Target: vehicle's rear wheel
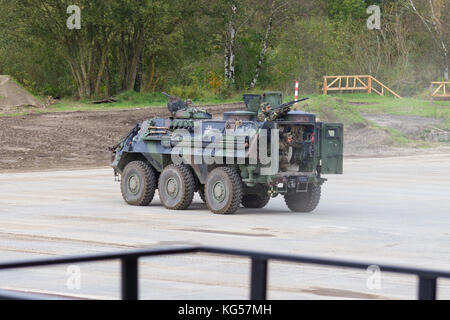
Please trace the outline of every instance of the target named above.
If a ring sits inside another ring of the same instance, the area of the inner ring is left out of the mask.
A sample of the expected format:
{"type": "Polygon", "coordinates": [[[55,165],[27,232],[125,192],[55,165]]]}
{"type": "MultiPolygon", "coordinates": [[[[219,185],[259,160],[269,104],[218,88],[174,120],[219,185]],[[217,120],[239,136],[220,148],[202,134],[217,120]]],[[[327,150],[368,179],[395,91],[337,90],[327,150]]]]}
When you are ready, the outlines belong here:
{"type": "Polygon", "coordinates": [[[242,201],[242,205],[246,208],[262,208],[266,206],[270,199],[270,196],[267,194],[263,195],[249,194],[248,194],[243,196],[242,201]]]}
{"type": "Polygon", "coordinates": [[[182,210],[187,209],[192,202],[195,189],[195,181],[191,171],[186,165],[183,164],[179,165],[170,165],[165,168],[161,174],[159,180],[159,193],[161,202],[165,208],[175,210],[182,210]]]}
{"type": "Polygon", "coordinates": [[[205,188],[205,196],[208,207],[213,213],[220,214],[231,214],[237,211],[242,200],[242,181],[235,169],[228,167],[218,167],[209,173],[205,188]]]}
{"type": "Polygon", "coordinates": [[[205,185],[200,185],[198,189],[198,193],[201,199],[204,203],[206,203],[205,190],[205,185]]]}
{"type": "Polygon", "coordinates": [[[303,193],[289,193],[284,196],[286,204],[291,211],[296,212],[300,212],[307,213],[312,211],[316,208],[319,203],[321,195],[321,186],[312,184],[308,186],[308,191],[303,193]]]}
{"type": "Polygon", "coordinates": [[[134,161],[127,164],[121,176],[121,190],[123,198],[128,204],[138,206],[146,206],[150,204],[154,197],[155,191],[157,187],[157,183],[155,171],[149,164],[143,161],[134,161]]]}

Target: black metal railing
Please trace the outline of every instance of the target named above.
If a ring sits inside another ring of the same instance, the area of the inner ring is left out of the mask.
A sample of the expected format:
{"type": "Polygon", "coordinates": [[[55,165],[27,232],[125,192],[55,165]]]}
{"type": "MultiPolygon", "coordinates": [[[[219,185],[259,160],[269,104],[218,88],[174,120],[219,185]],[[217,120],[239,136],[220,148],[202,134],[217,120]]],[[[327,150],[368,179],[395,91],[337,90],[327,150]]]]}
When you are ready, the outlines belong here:
{"type": "MultiPolygon", "coordinates": [[[[197,253],[205,253],[225,255],[240,257],[246,257],[251,259],[250,300],[265,300],[267,291],[267,277],[269,261],[278,261],[336,267],[366,270],[369,267],[375,265],[379,267],[380,271],[394,273],[414,275],[418,276],[418,300],[436,300],[437,278],[450,278],[450,272],[376,264],[372,263],[354,262],[295,255],[281,254],[203,246],[189,246],[187,247],[163,248],[117,253],[54,258],[8,263],[0,263],[0,270],[47,266],[55,265],[115,260],[121,260],[121,296],[123,300],[137,300],[139,291],[138,284],[138,262],[139,258],[154,256],[197,253]]],[[[0,299],[32,299],[37,297],[32,295],[16,294],[0,292],[0,299]]]]}

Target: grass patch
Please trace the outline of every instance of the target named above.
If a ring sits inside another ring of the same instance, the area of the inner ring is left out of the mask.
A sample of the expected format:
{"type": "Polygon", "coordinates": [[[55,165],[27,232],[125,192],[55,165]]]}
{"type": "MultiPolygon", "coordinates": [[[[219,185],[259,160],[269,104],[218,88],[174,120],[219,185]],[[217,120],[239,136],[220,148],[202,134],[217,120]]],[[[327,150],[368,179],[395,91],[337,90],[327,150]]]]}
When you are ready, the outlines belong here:
{"type": "MultiPolygon", "coordinates": [[[[363,112],[370,113],[404,115],[420,116],[444,120],[435,126],[441,129],[450,131],[450,101],[435,101],[431,106],[430,101],[416,98],[407,98],[399,99],[391,97],[383,97],[373,94],[359,94],[338,94],[328,95],[316,94],[308,95],[309,100],[296,104],[295,109],[317,114],[318,120],[325,122],[335,122],[344,123],[346,131],[353,128],[369,128],[383,131],[389,133],[393,146],[402,147],[411,146],[423,148],[431,147],[434,143],[409,138],[400,131],[393,128],[380,126],[362,116],[363,112]]],[[[22,116],[28,114],[36,114],[50,112],[111,110],[116,109],[166,107],[167,99],[162,93],[137,93],[133,91],[129,91],[120,94],[115,97],[119,102],[108,104],[93,104],[88,101],[76,101],[72,99],[64,99],[57,104],[45,109],[36,109],[28,111],[19,111],[13,114],[0,115],[1,116],[22,116]]],[[[194,105],[219,104],[242,102],[242,93],[235,93],[230,98],[224,99],[217,95],[203,95],[193,100],[194,105]]],[[[284,96],[284,102],[293,101],[294,96],[284,96]]],[[[181,98],[186,99],[181,93],[181,98]]]]}
{"type": "Polygon", "coordinates": [[[393,128],[387,127],[383,128],[386,129],[389,133],[393,141],[393,145],[397,147],[404,147],[409,145],[412,141],[411,139],[407,138],[404,134],[397,130],[393,128]]]}
{"type": "Polygon", "coordinates": [[[443,122],[438,125],[441,129],[448,130],[450,129],[450,101],[434,101],[432,105],[429,100],[425,100],[416,98],[406,98],[398,99],[390,97],[384,97],[373,94],[344,94],[338,96],[347,104],[354,105],[359,111],[383,114],[408,115],[427,117],[443,120],[443,122]]]}
{"type": "MultiPolygon", "coordinates": [[[[344,123],[345,126],[359,125],[366,126],[370,124],[360,113],[357,107],[347,103],[338,97],[334,96],[327,96],[316,94],[314,95],[309,95],[309,100],[299,103],[296,107],[296,109],[316,114],[321,121],[330,122],[337,122],[344,123]]],[[[294,96],[286,97],[285,101],[294,101],[294,96]]]]}
{"type": "MultiPolygon", "coordinates": [[[[361,123],[368,124],[368,123],[361,114],[363,112],[379,114],[385,114],[419,116],[438,119],[443,121],[436,126],[445,130],[450,130],[450,101],[434,101],[432,105],[429,100],[425,100],[416,98],[405,98],[399,99],[387,96],[379,96],[375,94],[365,94],[360,93],[354,94],[309,95],[311,99],[299,105],[299,109],[304,108],[305,111],[316,113],[323,121],[338,121],[348,125],[361,123]]],[[[286,100],[294,100],[293,96],[289,96],[286,100]]]]}
{"type": "MultiPolygon", "coordinates": [[[[131,107],[142,106],[167,106],[167,97],[161,93],[157,92],[149,93],[137,93],[133,91],[128,91],[120,94],[115,97],[119,101],[115,104],[131,107]]],[[[197,105],[208,104],[222,104],[227,103],[242,102],[242,95],[237,93],[229,98],[225,99],[217,95],[211,94],[204,94],[192,99],[193,103],[197,105]]],[[[182,94],[179,96],[184,100],[188,99],[189,97],[182,94]]]]}
{"type": "MultiPolygon", "coordinates": [[[[92,111],[121,109],[132,108],[155,107],[165,107],[167,104],[167,99],[162,93],[137,93],[133,91],[126,91],[114,97],[118,100],[116,103],[100,104],[92,104],[91,101],[84,100],[76,101],[72,99],[65,99],[47,109],[48,112],[73,111],[87,111],[92,110],[92,111]]],[[[198,105],[215,104],[241,102],[241,98],[237,95],[236,95],[228,99],[222,99],[216,96],[204,97],[193,99],[194,104],[198,105]]]]}
{"type": "MultiPolygon", "coordinates": [[[[407,98],[399,99],[391,97],[382,97],[375,94],[359,94],[337,94],[327,95],[317,94],[307,95],[310,99],[297,105],[296,109],[314,113],[321,121],[332,122],[342,122],[346,127],[357,126],[374,126],[360,114],[364,112],[384,114],[411,115],[428,117],[444,120],[436,126],[445,130],[450,130],[450,101],[436,101],[431,105],[429,101],[415,98],[407,98]]],[[[76,101],[72,99],[64,99],[51,107],[44,109],[34,110],[30,112],[20,112],[7,116],[22,115],[31,113],[75,111],[91,111],[151,107],[166,107],[167,99],[162,93],[137,93],[133,91],[129,91],[116,95],[117,103],[93,105],[88,101],[76,101]]],[[[242,91],[226,99],[212,93],[204,94],[193,100],[195,105],[218,104],[242,102],[242,91]]],[[[295,100],[293,96],[284,96],[284,102],[295,100]]]]}
{"type": "Polygon", "coordinates": [[[392,139],[393,146],[400,147],[412,146],[416,147],[425,148],[430,147],[431,143],[424,141],[413,139],[407,136],[400,131],[393,128],[377,126],[374,122],[366,120],[361,114],[365,112],[368,113],[413,116],[419,116],[437,119],[443,121],[433,126],[445,130],[450,130],[450,101],[436,101],[432,104],[428,101],[416,98],[405,98],[399,99],[391,97],[384,97],[373,94],[335,94],[333,95],[310,95],[310,99],[299,106],[299,109],[317,114],[322,121],[333,122],[341,122],[348,127],[355,127],[362,126],[387,131],[392,139]]]}

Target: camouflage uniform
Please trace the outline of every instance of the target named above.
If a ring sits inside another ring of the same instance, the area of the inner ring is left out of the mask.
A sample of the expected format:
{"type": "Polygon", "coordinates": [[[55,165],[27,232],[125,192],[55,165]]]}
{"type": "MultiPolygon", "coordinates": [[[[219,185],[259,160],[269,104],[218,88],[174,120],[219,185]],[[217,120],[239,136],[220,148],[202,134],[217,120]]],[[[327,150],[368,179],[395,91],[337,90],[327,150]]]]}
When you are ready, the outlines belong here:
{"type": "Polygon", "coordinates": [[[271,112],[270,111],[271,107],[269,103],[266,102],[261,104],[260,111],[258,115],[258,121],[270,121],[271,116],[271,112]]]}
{"type": "Polygon", "coordinates": [[[290,162],[289,159],[289,149],[291,146],[292,141],[292,137],[291,133],[286,133],[288,134],[280,134],[281,137],[279,145],[280,151],[280,169],[283,173],[284,172],[288,171],[290,162]]]}
{"type": "Polygon", "coordinates": [[[292,127],[290,132],[284,133],[280,133],[280,168],[282,172],[289,171],[290,162],[291,163],[293,162],[292,157],[296,157],[293,153],[291,156],[291,159],[289,159],[289,151],[292,146],[292,152],[296,151],[293,148],[297,148],[303,146],[299,143],[303,142],[303,137],[304,131],[303,127],[292,127]]]}

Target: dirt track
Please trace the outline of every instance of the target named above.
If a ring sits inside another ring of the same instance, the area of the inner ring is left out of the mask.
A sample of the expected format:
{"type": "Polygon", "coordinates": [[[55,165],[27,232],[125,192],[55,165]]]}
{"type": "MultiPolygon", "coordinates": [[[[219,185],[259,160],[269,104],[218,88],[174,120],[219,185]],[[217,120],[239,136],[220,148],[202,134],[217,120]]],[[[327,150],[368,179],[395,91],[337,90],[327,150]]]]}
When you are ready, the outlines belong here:
{"type": "MultiPolygon", "coordinates": [[[[138,109],[81,112],[46,113],[14,117],[0,117],[0,171],[17,171],[68,168],[82,168],[104,166],[109,165],[110,155],[108,148],[116,144],[120,138],[124,135],[137,123],[155,116],[167,117],[169,114],[166,108],[142,108],[138,109]]],[[[212,113],[214,117],[221,116],[223,112],[243,108],[241,104],[201,107],[212,113]]]]}
{"type": "MultiPolygon", "coordinates": [[[[167,117],[169,113],[165,107],[159,108],[154,107],[122,110],[46,113],[12,117],[0,117],[0,172],[40,171],[50,169],[68,169],[102,167],[109,165],[110,155],[108,149],[112,146],[137,123],[155,116],[167,117]]],[[[431,153],[450,152],[450,147],[443,147],[428,149],[410,147],[406,148],[396,148],[392,146],[392,140],[387,131],[362,126],[358,127],[346,127],[345,133],[344,152],[346,156],[357,157],[373,157],[399,155],[409,155],[431,153]]],[[[217,118],[221,118],[223,112],[240,109],[244,107],[241,103],[225,105],[202,106],[217,118]]],[[[408,126],[415,123],[408,119],[402,119],[402,124],[408,126]]]]}

